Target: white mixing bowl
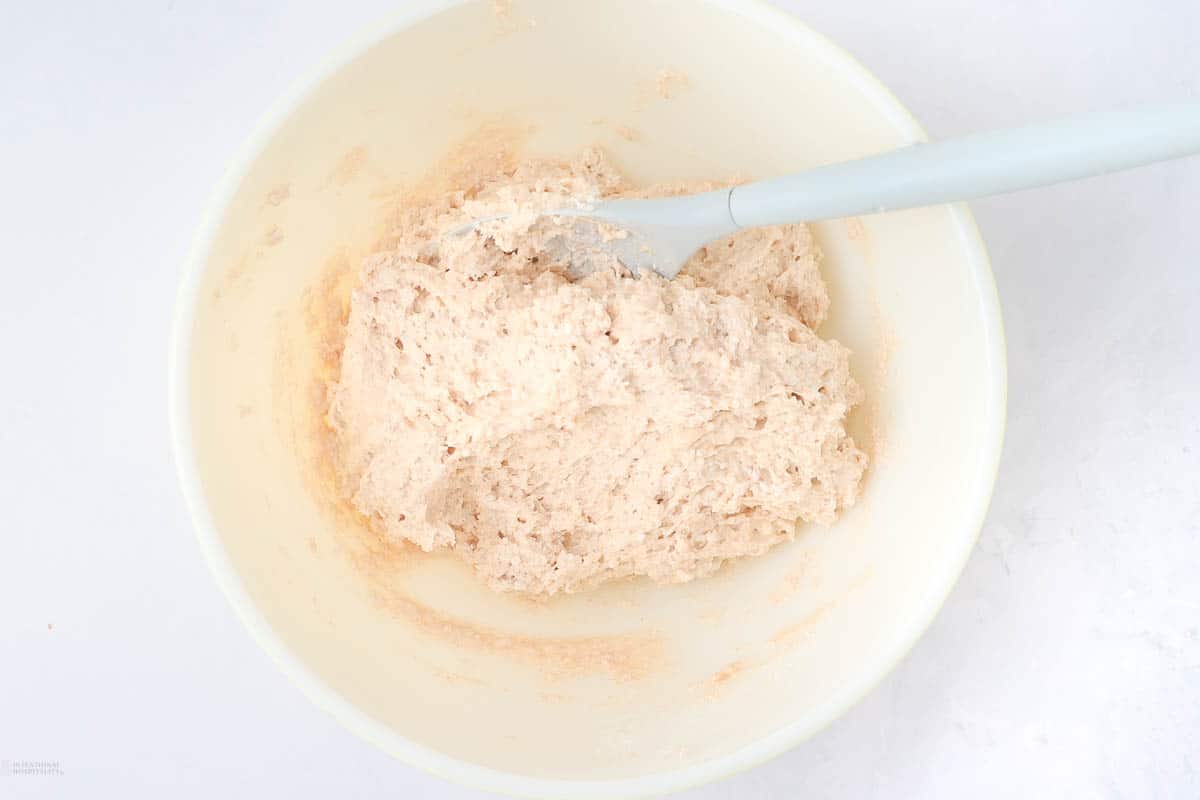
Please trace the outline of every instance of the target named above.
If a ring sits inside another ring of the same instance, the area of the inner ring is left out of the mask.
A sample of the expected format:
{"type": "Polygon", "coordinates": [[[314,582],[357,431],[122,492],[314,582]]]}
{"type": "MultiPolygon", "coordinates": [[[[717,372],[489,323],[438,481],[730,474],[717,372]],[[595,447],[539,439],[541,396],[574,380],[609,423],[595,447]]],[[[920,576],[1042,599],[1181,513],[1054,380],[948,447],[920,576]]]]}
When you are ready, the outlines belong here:
{"type": "Polygon", "coordinates": [[[544,603],[489,592],[452,558],[387,547],[344,511],[325,478],[320,418],[321,383],[335,366],[341,280],[386,234],[387,212],[455,144],[485,128],[533,153],[570,154],[598,142],[638,181],[765,176],[880,151],[923,139],[922,130],[892,95],[850,57],[793,19],[756,0],[518,0],[501,15],[494,4],[422,0],[344,49],[269,113],[221,184],[198,236],[180,291],[171,363],[171,412],[181,480],[206,556],[220,584],[254,636],[311,698],[364,738],[410,763],[488,790],[549,797],[635,796],[677,789],[732,773],[792,747],[845,711],[904,656],[941,606],[973,546],[993,487],[1004,425],[1005,371],[1001,319],[985,250],[966,206],[952,206],[816,225],[834,309],[823,331],[854,348],[853,367],[869,398],[852,419],[852,430],[874,458],[861,503],[831,530],[807,525],[795,542],[723,569],[713,578],[667,588],[636,580],[544,603]],[[686,77],[665,100],[655,86],[664,69],[686,77]]]}

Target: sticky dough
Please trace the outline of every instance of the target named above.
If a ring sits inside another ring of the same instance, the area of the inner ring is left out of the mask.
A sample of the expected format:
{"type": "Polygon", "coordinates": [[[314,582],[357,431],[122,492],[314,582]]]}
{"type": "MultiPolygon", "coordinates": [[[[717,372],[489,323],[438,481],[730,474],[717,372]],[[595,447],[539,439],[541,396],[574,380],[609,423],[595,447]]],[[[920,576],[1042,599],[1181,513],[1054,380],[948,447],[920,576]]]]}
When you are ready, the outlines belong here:
{"type": "MultiPolygon", "coordinates": [[[[404,209],[397,248],[366,259],[351,304],[339,380],[331,387],[328,420],[336,436],[338,467],[354,506],[387,536],[411,541],[426,550],[449,547],[495,589],[544,594],[581,590],[611,579],[642,574],[660,582],[682,582],[709,574],[729,559],[753,555],[794,537],[799,522],[830,523],[857,498],[867,459],[845,431],[845,415],[862,397],[850,373],[848,349],[815,333],[829,306],[816,247],[805,225],[756,229],[714,243],[697,254],[675,281],[625,275],[616,261],[573,283],[545,243],[564,231],[536,212],[630,190],[601,153],[592,149],[569,163],[530,160],[514,170],[482,170],[462,186],[404,209]],[[465,221],[504,213],[515,216],[457,237],[444,234],[465,221]]],[[[660,194],[708,187],[658,187],[660,194]]]]}

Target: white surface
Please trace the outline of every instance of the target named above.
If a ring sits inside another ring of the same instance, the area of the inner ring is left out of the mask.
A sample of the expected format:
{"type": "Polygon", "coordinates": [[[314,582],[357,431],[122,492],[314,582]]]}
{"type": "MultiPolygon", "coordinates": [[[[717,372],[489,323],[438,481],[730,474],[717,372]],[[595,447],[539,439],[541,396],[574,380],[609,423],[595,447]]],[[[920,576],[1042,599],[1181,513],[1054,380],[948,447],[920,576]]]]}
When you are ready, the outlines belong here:
{"type": "MultiPolygon", "coordinates": [[[[0,32],[7,70],[0,73],[0,230],[7,282],[0,296],[0,352],[5,367],[0,419],[0,760],[58,761],[64,776],[0,776],[0,797],[103,797],[212,796],[479,797],[398,764],[345,732],[288,684],[242,630],[202,564],[177,490],[166,442],[164,353],[175,280],[193,226],[221,168],[262,110],[332,44],[395,5],[381,0],[300,3],[164,2],[15,6],[0,32]]],[[[934,627],[897,671],[851,713],[814,740],[770,764],[687,797],[816,797],[1195,796],[1200,793],[1200,487],[1200,162],[1194,160],[975,204],[996,269],[1009,335],[1011,423],[996,497],[977,552],[934,627]]],[[[938,137],[1117,104],[1200,97],[1200,56],[1193,48],[1200,7],[1190,0],[1124,3],[981,4],[920,0],[899,11],[871,0],[793,1],[783,4],[862,58],[938,137]]]]}

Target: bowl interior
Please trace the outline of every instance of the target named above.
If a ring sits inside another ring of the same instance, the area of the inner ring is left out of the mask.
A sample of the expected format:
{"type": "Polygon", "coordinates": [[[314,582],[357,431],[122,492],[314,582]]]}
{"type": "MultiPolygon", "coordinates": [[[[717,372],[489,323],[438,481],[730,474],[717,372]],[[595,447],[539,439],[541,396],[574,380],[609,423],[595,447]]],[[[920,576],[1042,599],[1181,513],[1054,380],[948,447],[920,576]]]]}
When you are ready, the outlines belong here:
{"type": "Polygon", "coordinates": [[[993,287],[981,246],[964,209],[946,207],[816,225],[834,306],[824,332],[854,348],[854,371],[869,396],[851,423],[873,460],[862,502],[832,529],[805,526],[797,540],[756,559],[728,565],[713,578],[667,588],[636,580],[546,602],[495,595],[452,558],[385,546],[337,503],[325,472],[320,416],[322,382],[336,367],[336,329],[349,273],[387,236],[389,212],[399,197],[431,187],[433,165],[452,169],[457,145],[473,138],[532,153],[567,155],[599,143],[638,181],[767,176],[911,143],[920,134],[896,103],[844,55],[784,16],[752,3],[681,0],[518,0],[514,3],[425,3],[289,103],[238,172],[201,240],[182,304],[177,411],[184,481],[217,573],[264,644],[314,697],[381,746],[422,764],[487,783],[496,770],[518,781],[501,787],[536,791],[543,781],[610,781],[668,774],[682,781],[759,758],[815,730],[853,702],[906,651],[944,598],[973,542],[990,492],[1003,422],[1003,353],[993,287]],[[657,84],[665,69],[675,78],[665,99],[657,84]]]}

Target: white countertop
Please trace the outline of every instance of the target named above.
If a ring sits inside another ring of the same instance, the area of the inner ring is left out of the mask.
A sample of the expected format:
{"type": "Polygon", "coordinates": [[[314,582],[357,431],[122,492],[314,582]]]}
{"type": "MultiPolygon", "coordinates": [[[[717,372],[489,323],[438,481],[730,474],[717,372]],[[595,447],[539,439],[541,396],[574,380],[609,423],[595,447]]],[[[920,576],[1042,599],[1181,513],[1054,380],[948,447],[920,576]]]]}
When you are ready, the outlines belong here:
{"type": "MultiPolygon", "coordinates": [[[[167,441],[165,386],[166,340],[177,274],[209,190],[260,112],[332,45],[402,1],[118,0],[110,3],[12,3],[0,28],[0,241],[4,260],[0,318],[0,797],[387,797],[482,798],[405,766],[355,738],[293,688],[240,626],[202,563],[177,487],[167,441]],[[63,775],[4,775],[5,761],[55,761],[63,775]]],[[[1010,369],[1009,430],[995,498],[977,550],[939,618],[903,664],[848,715],[811,741],[761,768],[689,794],[689,800],[744,797],[1198,797],[1200,788],[1200,158],[974,205],[993,258],[1006,318],[1010,369]]],[[[780,0],[867,63],[938,137],[1090,108],[1200,96],[1200,5],[1193,0],[1019,2],[780,0]]]]}

